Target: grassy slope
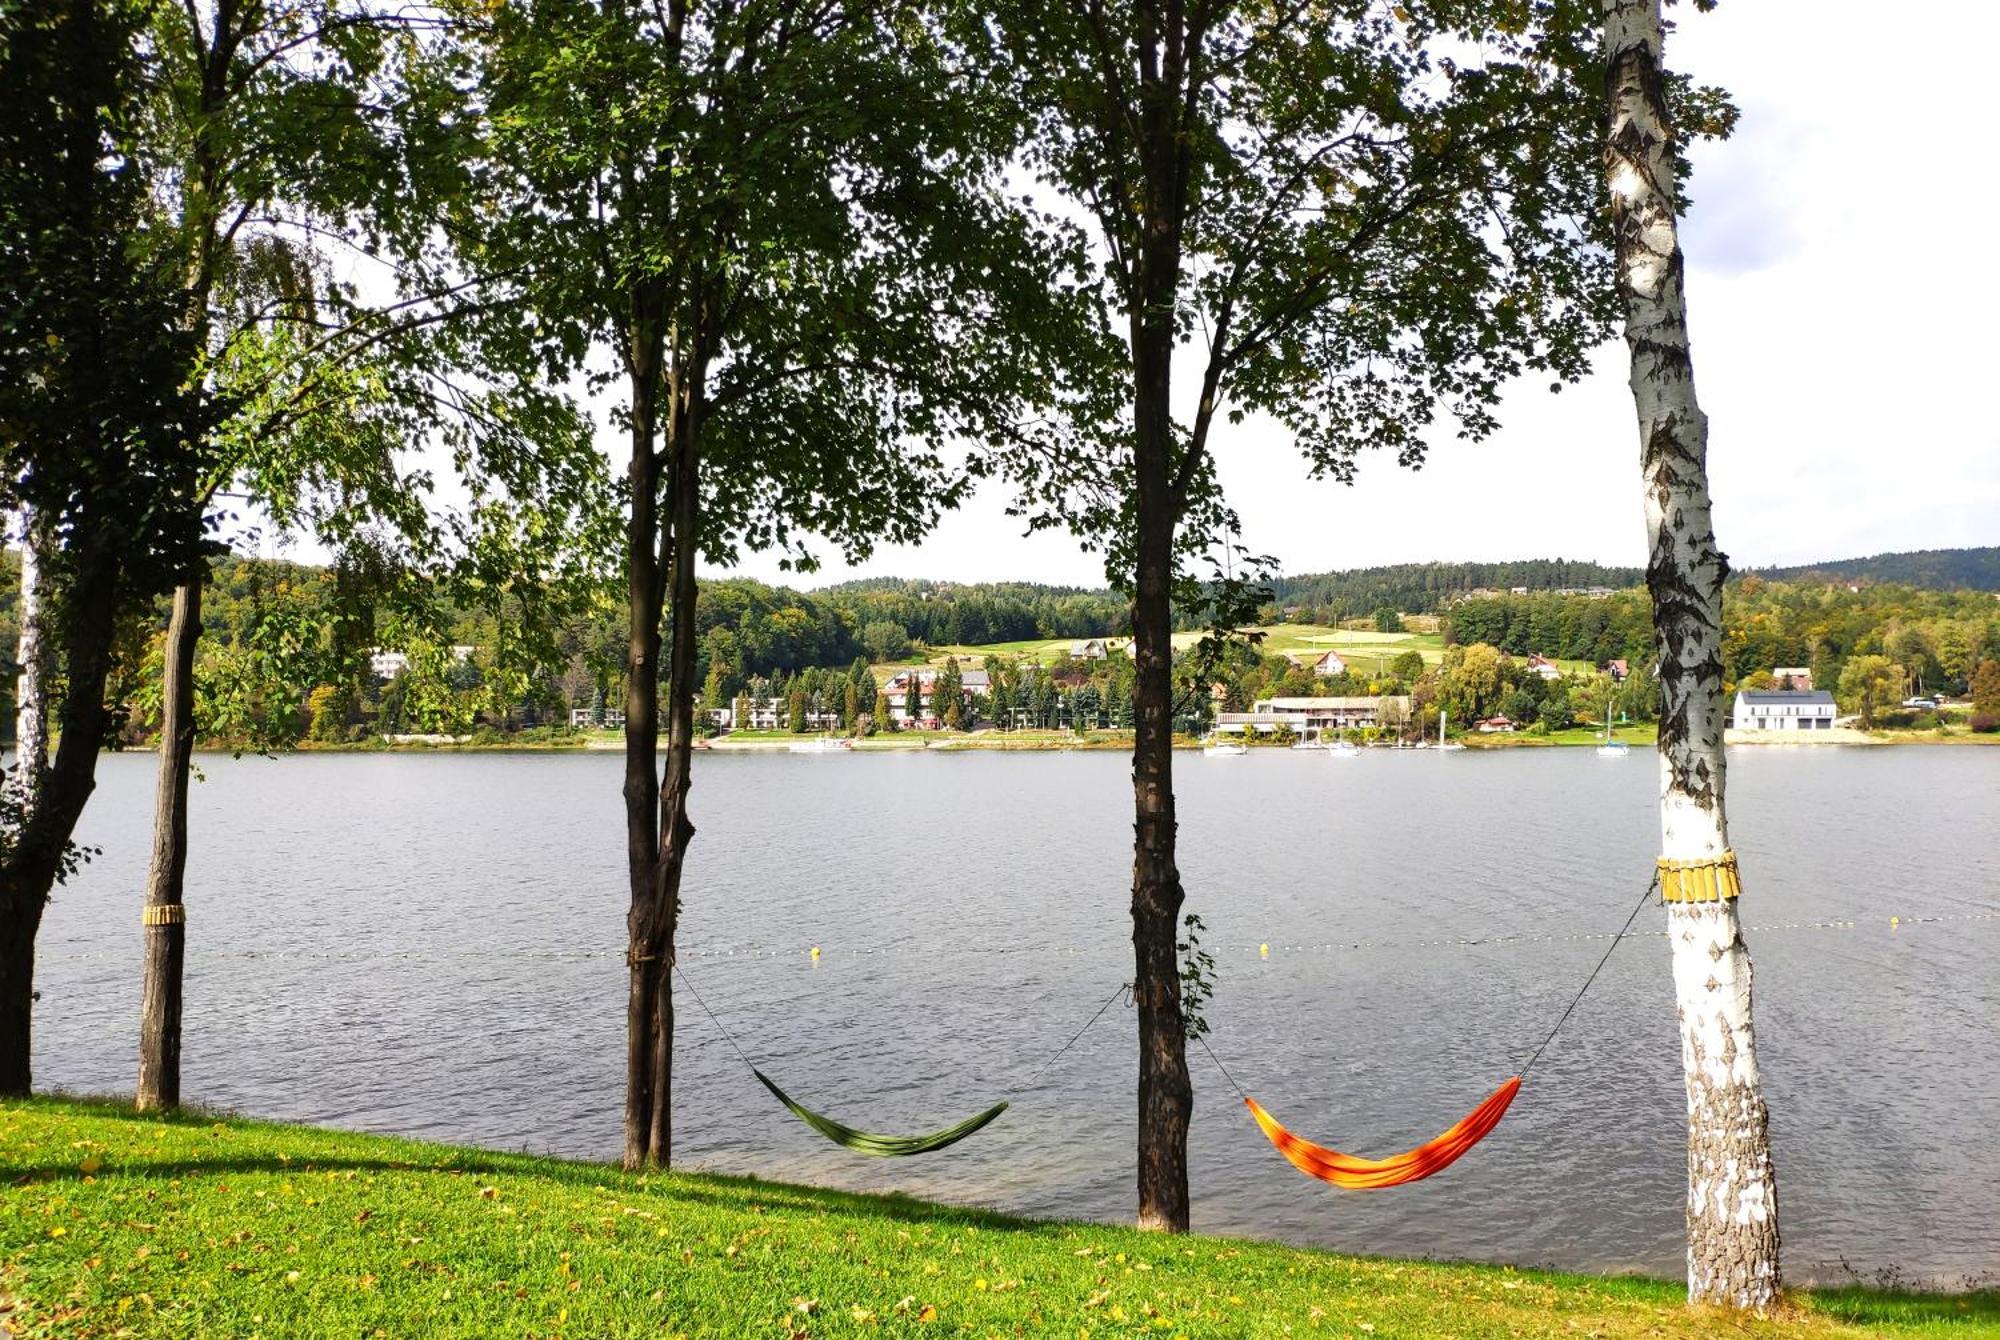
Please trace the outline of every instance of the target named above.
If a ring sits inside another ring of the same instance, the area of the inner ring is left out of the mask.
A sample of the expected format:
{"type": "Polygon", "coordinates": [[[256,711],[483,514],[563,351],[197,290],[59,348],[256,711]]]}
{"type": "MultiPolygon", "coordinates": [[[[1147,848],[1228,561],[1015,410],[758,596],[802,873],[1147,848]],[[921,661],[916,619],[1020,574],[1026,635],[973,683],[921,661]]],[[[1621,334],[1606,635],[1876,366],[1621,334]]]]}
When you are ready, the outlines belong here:
{"type": "Polygon", "coordinates": [[[1916,1297],[1849,1291],[1800,1297],[1779,1321],[1751,1322],[1683,1309],[1674,1283],[1348,1258],[1272,1244],[1153,1236],[1115,1228],[1019,1221],[909,1201],[705,1176],[635,1176],[604,1168],[256,1122],[142,1118],[117,1107],[42,1100],[0,1106],[0,1289],[19,1305],[7,1322],[27,1336],[505,1336],[950,1334],[1708,1337],[1713,1336],[2000,1335],[2000,1296],[1916,1297]]]}
{"type": "MultiPolygon", "coordinates": [[[[1442,659],[1443,639],[1438,633],[1386,633],[1341,629],[1311,624],[1279,624],[1266,627],[1262,648],[1267,654],[1312,653],[1337,648],[1345,658],[1371,670],[1377,657],[1386,662],[1409,650],[1418,650],[1429,664],[1436,665],[1442,659]]],[[[977,667],[988,654],[1016,657],[1048,665],[1066,655],[1073,643],[1069,638],[932,648],[932,663],[940,663],[947,655],[956,656],[963,666],[977,667]]],[[[1176,648],[1186,648],[1200,639],[1200,632],[1176,632],[1173,640],[1176,648]]]]}

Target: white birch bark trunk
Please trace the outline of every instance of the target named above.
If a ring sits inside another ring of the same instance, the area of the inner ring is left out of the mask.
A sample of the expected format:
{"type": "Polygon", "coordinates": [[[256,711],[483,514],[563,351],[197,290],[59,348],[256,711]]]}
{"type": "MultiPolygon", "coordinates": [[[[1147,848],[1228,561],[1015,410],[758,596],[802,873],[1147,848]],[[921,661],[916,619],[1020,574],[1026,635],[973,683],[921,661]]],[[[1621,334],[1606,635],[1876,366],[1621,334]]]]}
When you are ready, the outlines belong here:
{"type": "MultiPolygon", "coordinates": [[[[1707,422],[1697,403],[1686,328],[1682,257],[1675,228],[1676,158],[1665,102],[1661,0],[1604,0],[1610,121],[1605,156],[1641,450],[1650,553],[1648,572],[1659,661],[1662,857],[1682,861],[1719,860],[1729,849],[1726,813],[1721,647],[1721,588],[1728,567],[1713,534],[1706,470],[1707,422]]],[[[1778,1224],[1774,1176],[1752,1026],[1752,967],[1733,899],[1669,904],[1668,922],[1688,1107],[1687,1263],[1689,1301],[1760,1310],[1774,1302],[1780,1285],[1778,1224]]]]}
{"type": "Polygon", "coordinates": [[[43,668],[46,658],[41,564],[34,516],[31,510],[23,509],[20,542],[20,592],[18,608],[16,749],[15,770],[9,779],[22,822],[32,813],[39,799],[42,775],[47,765],[49,743],[43,668]]]}

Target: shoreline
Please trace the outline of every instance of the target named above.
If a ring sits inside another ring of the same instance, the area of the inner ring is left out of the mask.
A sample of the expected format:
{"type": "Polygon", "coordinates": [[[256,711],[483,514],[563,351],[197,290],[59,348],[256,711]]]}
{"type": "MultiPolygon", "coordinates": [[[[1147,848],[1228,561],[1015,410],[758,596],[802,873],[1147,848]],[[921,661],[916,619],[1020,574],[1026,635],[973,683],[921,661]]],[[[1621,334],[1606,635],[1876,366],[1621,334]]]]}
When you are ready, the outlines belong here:
{"type": "MultiPolygon", "coordinates": [[[[1017,737],[1003,732],[981,732],[965,735],[892,736],[854,740],[844,753],[1077,752],[1122,752],[1131,749],[1131,733],[1100,732],[1084,737],[1017,737]]],[[[379,739],[336,743],[304,742],[282,752],[303,754],[428,753],[589,753],[622,752],[623,736],[609,732],[577,738],[525,740],[474,738],[390,741],[379,739]]],[[[1761,732],[1731,730],[1726,733],[1727,748],[1869,748],[1903,746],[2000,747],[2000,733],[1976,735],[1961,729],[1944,736],[1934,732],[1866,732],[1850,729],[1822,732],[1761,732]]],[[[1600,743],[1599,736],[1561,738],[1518,732],[1454,737],[1469,750],[1544,749],[1590,749],[1600,743]]],[[[822,738],[809,736],[743,739],[715,737],[696,746],[699,753],[789,753],[792,745],[822,738]]],[[[1654,748],[1653,731],[1618,731],[1613,738],[1637,752],[1654,748]]],[[[255,753],[218,742],[203,742],[197,749],[201,754],[255,753]]],[[[1364,752],[1407,753],[1435,751],[1376,744],[1359,746],[1364,752]]],[[[1200,751],[1203,741],[1185,736],[1175,738],[1174,749],[1184,753],[1200,751]]],[[[1250,753],[1291,752],[1289,745],[1253,744],[1250,753]]],[[[105,752],[152,753],[150,745],[105,752]]]]}
{"type": "MultiPolygon", "coordinates": [[[[2000,1295],[1987,1290],[1921,1292],[1855,1285],[1791,1290],[1770,1314],[1753,1321],[1686,1306],[1683,1282],[1650,1276],[1352,1255],[1275,1241],[1144,1232],[1119,1224],[1014,1217],[975,1206],[691,1171],[626,1172],[614,1166],[202,1112],[136,1113],[122,1100],[48,1097],[0,1102],[0,1174],[10,1189],[0,1214],[0,1330],[150,1336],[372,1334],[483,1337],[498,1334],[1002,1334],[1256,1336],[1295,1334],[1593,1336],[1692,1340],[1748,1326],[1775,1340],[1913,1335],[1994,1335],[2000,1295]]],[[[1274,1158],[1272,1177],[1295,1176],[1274,1158]]]]}

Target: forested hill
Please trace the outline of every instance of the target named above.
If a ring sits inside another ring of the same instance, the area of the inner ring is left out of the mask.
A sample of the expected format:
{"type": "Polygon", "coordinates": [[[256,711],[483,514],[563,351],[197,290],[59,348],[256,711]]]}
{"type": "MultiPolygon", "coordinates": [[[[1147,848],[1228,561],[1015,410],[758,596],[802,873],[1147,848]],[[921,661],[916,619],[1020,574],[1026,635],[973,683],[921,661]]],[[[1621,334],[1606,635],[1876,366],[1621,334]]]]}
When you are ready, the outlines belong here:
{"type": "Polygon", "coordinates": [[[1746,570],[1745,575],[1754,575],[1766,580],[1792,582],[1843,582],[1853,584],[1894,584],[1939,591],[1964,590],[2000,591],[2000,546],[1909,551],[1785,567],[1746,570]]]}
{"type": "Polygon", "coordinates": [[[1626,588],[1643,581],[1643,569],[1556,558],[1505,562],[1415,563],[1281,577],[1271,584],[1275,605],[1311,612],[1316,622],[1335,622],[1386,608],[1405,613],[1435,612],[1456,598],[1474,591],[1508,592],[1520,587],[1532,592],[1626,588]]]}

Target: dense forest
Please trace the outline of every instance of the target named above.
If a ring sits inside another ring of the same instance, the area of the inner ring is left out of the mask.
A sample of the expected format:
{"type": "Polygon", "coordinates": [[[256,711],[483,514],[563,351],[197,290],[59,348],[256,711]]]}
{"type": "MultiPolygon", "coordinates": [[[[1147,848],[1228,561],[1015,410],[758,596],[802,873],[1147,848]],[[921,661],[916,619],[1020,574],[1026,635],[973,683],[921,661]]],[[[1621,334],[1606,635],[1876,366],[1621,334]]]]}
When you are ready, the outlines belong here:
{"type": "Polygon", "coordinates": [[[1417,563],[1281,577],[1270,584],[1274,604],[1304,622],[1335,623],[1385,609],[1406,613],[1435,613],[1456,599],[1475,591],[1616,589],[1634,586],[1643,580],[1643,570],[1556,558],[1492,563],[1417,563]]]}
{"type": "Polygon", "coordinates": [[[2000,546],[1910,551],[1793,566],[1750,570],[1750,574],[1772,581],[1866,584],[1887,583],[1942,591],[1967,589],[1991,592],[2000,591],[2000,546]]]}
{"type": "MultiPolygon", "coordinates": [[[[1964,693],[1981,662],[2000,659],[2000,600],[1983,591],[1936,591],[1894,584],[1860,586],[1777,582],[1755,574],[1731,583],[1724,592],[1724,677],[1732,685],[1779,666],[1810,668],[1815,685],[1834,687],[1852,657],[1881,655],[1900,668],[1910,692],[1964,693]]],[[[1637,664],[1652,654],[1648,602],[1641,590],[1596,597],[1541,594],[1496,596],[1457,602],[1443,616],[1447,640],[1457,644],[1487,643],[1513,655],[1538,654],[1599,664],[1618,656],[1637,664]]]]}

